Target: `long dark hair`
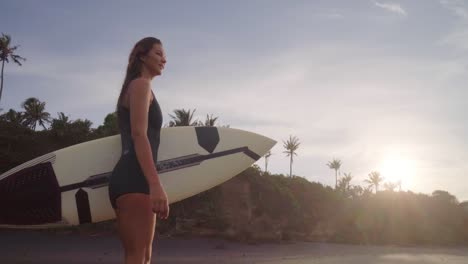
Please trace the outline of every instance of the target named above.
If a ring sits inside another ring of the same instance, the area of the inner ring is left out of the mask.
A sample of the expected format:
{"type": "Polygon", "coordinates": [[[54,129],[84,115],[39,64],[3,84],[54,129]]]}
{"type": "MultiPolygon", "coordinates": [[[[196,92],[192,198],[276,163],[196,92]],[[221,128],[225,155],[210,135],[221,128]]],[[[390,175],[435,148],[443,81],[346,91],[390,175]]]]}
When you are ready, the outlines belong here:
{"type": "Polygon", "coordinates": [[[158,44],[162,45],[162,43],[159,39],[152,37],[146,37],[137,42],[133,48],[129,56],[129,59],[126,74],[121,90],[117,103],[116,110],[118,116],[120,115],[119,106],[121,105],[124,95],[128,89],[128,86],[131,81],[141,76],[141,74],[143,63],[141,57],[147,54],[152,48],[154,44],[158,44]]]}

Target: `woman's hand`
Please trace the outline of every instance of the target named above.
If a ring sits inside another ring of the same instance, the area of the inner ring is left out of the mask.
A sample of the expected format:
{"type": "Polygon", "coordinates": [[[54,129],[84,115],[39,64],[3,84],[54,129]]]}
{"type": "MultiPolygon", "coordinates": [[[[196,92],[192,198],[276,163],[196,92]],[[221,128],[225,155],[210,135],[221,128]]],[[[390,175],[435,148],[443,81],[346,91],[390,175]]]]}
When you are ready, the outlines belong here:
{"type": "Polygon", "coordinates": [[[167,219],[169,215],[169,207],[167,195],[164,189],[161,184],[151,184],[150,187],[150,197],[152,204],[152,209],[155,214],[157,214],[158,217],[162,219],[167,219]]]}

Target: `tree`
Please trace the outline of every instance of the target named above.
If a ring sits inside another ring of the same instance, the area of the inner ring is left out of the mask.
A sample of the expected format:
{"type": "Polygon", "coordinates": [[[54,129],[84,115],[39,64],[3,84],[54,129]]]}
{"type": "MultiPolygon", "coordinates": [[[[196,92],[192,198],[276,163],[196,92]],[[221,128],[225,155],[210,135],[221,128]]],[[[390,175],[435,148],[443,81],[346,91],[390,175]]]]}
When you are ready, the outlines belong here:
{"type": "Polygon", "coordinates": [[[112,113],[110,113],[105,117],[103,125],[98,126],[98,128],[94,131],[95,135],[99,137],[102,136],[108,136],[115,135],[119,133],[118,120],[116,111],[112,113]]]}
{"type": "Polygon", "coordinates": [[[38,100],[37,98],[32,97],[25,100],[22,104],[22,108],[25,110],[24,115],[24,125],[34,130],[35,130],[37,123],[45,129],[47,129],[45,126],[46,123],[51,123],[50,118],[50,114],[45,111],[45,107],[46,103],[38,100]]]}
{"type": "Polygon", "coordinates": [[[113,131],[117,131],[118,133],[118,124],[117,113],[115,112],[111,113],[110,113],[105,117],[103,125],[106,128],[113,131]]]}
{"type": "MultiPolygon", "coordinates": [[[[86,118],[85,120],[79,119],[73,121],[67,116],[62,112],[58,112],[58,118],[54,118],[51,123],[51,132],[55,135],[61,138],[61,141],[68,145],[74,144],[82,142],[89,140],[91,135],[92,129],[91,130],[92,122],[86,118]]],[[[110,118],[110,117],[107,121],[111,124],[110,118]]],[[[110,126],[109,124],[106,125],[110,126]]]]}
{"type": "Polygon", "coordinates": [[[267,173],[268,161],[269,158],[272,154],[270,150],[265,154],[264,159],[265,157],[265,173],[267,173]]]}
{"type": "Polygon", "coordinates": [[[434,192],[433,190],[432,197],[435,199],[439,201],[448,203],[453,204],[457,204],[459,203],[457,198],[453,195],[446,191],[440,190],[435,190],[434,192]]]}
{"type": "Polygon", "coordinates": [[[9,111],[5,113],[0,116],[0,120],[3,120],[13,124],[16,126],[22,126],[24,122],[24,115],[22,112],[18,112],[13,109],[10,109],[9,111]]]}
{"type": "Polygon", "coordinates": [[[300,143],[298,138],[294,136],[290,135],[290,138],[286,141],[287,142],[283,141],[283,146],[285,149],[284,153],[288,154],[286,156],[290,157],[290,177],[292,177],[292,172],[293,156],[296,155],[297,157],[297,152],[296,152],[299,147],[300,143]]]}
{"type": "Polygon", "coordinates": [[[174,112],[175,115],[170,115],[170,116],[173,120],[170,121],[169,124],[170,127],[181,126],[196,126],[198,125],[198,121],[193,121],[193,116],[196,110],[196,109],[192,111],[189,109],[190,110],[180,109],[175,109],[174,112]]]}
{"type": "Polygon", "coordinates": [[[10,46],[11,42],[11,38],[10,36],[3,33],[2,32],[2,36],[0,38],[0,60],[2,64],[0,79],[0,102],[1,100],[3,88],[4,72],[5,61],[7,63],[9,63],[10,58],[15,63],[19,65],[19,66],[23,66],[22,65],[20,61],[25,61],[26,59],[18,55],[14,54],[14,51],[20,46],[10,46]]]}
{"type": "Polygon", "coordinates": [[[352,177],[351,173],[344,173],[344,177],[343,177],[340,179],[336,188],[337,189],[341,190],[344,194],[349,194],[351,188],[351,184],[350,183],[353,177],[352,177]]]}
{"type": "Polygon", "coordinates": [[[351,185],[349,191],[349,196],[354,199],[356,199],[360,196],[364,194],[364,188],[358,185],[351,185]]]}
{"type": "Polygon", "coordinates": [[[71,123],[68,116],[66,116],[63,112],[59,112],[58,114],[58,118],[56,119],[52,119],[51,126],[51,130],[55,132],[57,136],[64,136],[66,133],[66,131],[71,123]]]}
{"type": "Polygon", "coordinates": [[[361,195],[365,197],[369,197],[372,193],[372,186],[368,186],[364,188],[362,188],[362,193],[361,195]]]}
{"type": "Polygon", "coordinates": [[[335,171],[335,189],[337,188],[338,182],[338,172],[342,164],[341,160],[337,159],[334,158],[332,162],[328,162],[327,166],[331,169],[334,169],[335,171]]]}
{"type": "Polygon", "coordinates": [[[219,117],[213,117],[212,113],[211,115],[208,115],[207,113],[206,119],[204,125],[202,122],[202,125],[207,126],[214,127],[216,122],[218,118],[219,117]]]}
{"type": "Polygon", "coordinates": [[[88,140],[91,133],[91,129],[92,123],[91,121],[87,119],[83,120],[79,118],[79,119],[74,120],[71,124],[67,125],[68,127],[67,132],[69,133],[69,137],[72,138],[72,143],[74,144],[86,141],[88,140]]]}
{"type": "Polygon", "coordinates": [[[375,187],[375,191],[377,194],[379,187],[379,186],[384,179],[385,178],[381,177],[380,173],[376,171],[372,171],[368,176],[369,176],[369,179],[366,179],[365,182],[369,184],[369,188],[371,188],[375,187]]]}

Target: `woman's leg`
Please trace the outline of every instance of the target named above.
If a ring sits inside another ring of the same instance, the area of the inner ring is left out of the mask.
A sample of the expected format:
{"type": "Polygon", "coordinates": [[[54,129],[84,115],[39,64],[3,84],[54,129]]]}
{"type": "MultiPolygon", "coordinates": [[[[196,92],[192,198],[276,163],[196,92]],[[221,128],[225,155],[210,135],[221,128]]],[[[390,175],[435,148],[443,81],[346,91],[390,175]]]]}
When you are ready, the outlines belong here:
{"type": "Polygon", "coordinates": [[[154,231],[148,233],[152,236],[150,236],[150,240],[146,247],[145,258],[145,264],[149,264],[151,263],[152,251],[153,240],[154,236],[154,232],[156,225],[156,214],[153,213],[152,215],[153,219],[151,222],[152,222],[150,229],[154,231]]]}
{"type": "Polygon", "coordinates": [[[148,194],[137,193],[129,193],[118,197],[116,202],[117,206],[116,212],[117,216],[118,230],[121,241],[125,251],[125,264],[133,264],[150,263],[151,259],[151,251],[156,219],[155,215],[152,211],[151,202],[148,194]]]}

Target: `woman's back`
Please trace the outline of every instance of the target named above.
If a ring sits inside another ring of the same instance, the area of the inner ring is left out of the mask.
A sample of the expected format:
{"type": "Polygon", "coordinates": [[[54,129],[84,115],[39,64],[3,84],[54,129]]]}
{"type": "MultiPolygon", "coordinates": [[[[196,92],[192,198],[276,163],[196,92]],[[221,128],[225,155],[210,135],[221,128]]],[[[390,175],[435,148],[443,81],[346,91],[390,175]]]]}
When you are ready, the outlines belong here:
{"type": "MultiPolygon", "coordinates": [[[[151,103],[149,107],[148,116],[148,124],[147,135],[151,145],[154,163],[155,161],[155,165],[157,161],[157,151],[159,147],[160,139],[160,133],[162,125],[163,119],[161,110],[158,102],[153,93],[153,98],[151,103]]],[[[135,152],[134,146],[131,133],[131,125],[130,110],[122,104],[118,108],[118,119],[119,129],[121,134],[122,152],[122,156],[130,152],[135,152]]]]}

